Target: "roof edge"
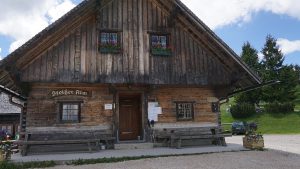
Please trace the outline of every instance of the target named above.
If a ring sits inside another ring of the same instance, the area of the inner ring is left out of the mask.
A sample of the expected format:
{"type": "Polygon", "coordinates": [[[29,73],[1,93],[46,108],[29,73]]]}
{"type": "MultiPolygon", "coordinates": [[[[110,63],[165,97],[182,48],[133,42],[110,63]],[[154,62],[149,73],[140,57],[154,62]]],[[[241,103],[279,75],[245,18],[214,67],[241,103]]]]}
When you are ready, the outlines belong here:
{"type": "Polygon", "coordinates": [[[241,60],[241,59],[227,44],[210,29],[207,25],[190,10],[186,5],[181,2],[181,0],[175,0],[176,5],[177,5],[191,17],[196,23],[200,24],[201,27],[204,28],[204,29],[218,45],[222,48],[246,71],[258,84],[261,84],[262,82],[261,78],[245,63],[241,60]]]}
{"type": "Polygon", "coordinates": [[[84,6],[89,2],[93,0],[83,0],[80,4],[76,6],[72,9],[57,20],[49,25],[26,42],[11,53],[9,54],[0,61],[0,68],[3,67],[1,68],[5,67],[6,64],[10,62],[10,59],[14,59],[11,57],[15,57],[21,53],[28,48],[28,46],[37,41],[41,39],[45,33],[49,31],[65,21],[65,20],[73,14],[80,10],[82,6],[84,6]]]}

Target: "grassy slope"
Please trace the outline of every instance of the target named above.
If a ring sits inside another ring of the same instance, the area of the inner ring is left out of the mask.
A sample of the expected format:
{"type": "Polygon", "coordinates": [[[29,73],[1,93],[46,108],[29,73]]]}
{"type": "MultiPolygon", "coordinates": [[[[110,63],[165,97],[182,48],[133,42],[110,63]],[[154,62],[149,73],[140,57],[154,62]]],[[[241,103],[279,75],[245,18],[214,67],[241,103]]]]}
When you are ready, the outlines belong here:
{"type": "Polygon", "coordinates": [[[229,103],[224,104],[221,106],[222,116],[222,122],[225,123],[231,123],[234,121],[245,121],[250,122],[254,121],[258,123],[259,125],[259,131],[257,131],[263,134],[296,134],[296,133],[300,134],[300,84],[297,89],[297,93],[298,99],[296,100],[296,104],[295,113],[293,113],[286,115],[273,115],[266,113],[262,113],[249,118],[243,119],[233,119],[230,113],[227,113],[226,110],[229,104],[233,104],[234,100],[230,100],[229,103]]]}

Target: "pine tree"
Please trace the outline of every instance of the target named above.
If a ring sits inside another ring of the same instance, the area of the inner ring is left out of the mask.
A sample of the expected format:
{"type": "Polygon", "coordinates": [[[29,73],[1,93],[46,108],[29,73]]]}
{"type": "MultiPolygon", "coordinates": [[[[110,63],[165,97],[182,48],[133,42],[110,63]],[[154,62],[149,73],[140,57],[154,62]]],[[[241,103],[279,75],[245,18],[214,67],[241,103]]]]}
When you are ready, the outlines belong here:
{"type": "MultiPolygon", "coordinates": [[[[250,43],[248,42],[247,42],[243,44],[241,58],[254,72],[259,73],[261,66],[259,62],[258,53],[256,49],[252,47],[250,43]]],[[[258,88],[257,90],[249,91],[244,93],[238,94],[235,97],[237,103],[245,103],[258,104],[260,100],[260,91],[258,88]]]]}
{"type": "Polygon", "coordinates": [[[280,103],[293,101],[294,97],[294,90],[296,86],[295,80],[296,82],[297,80],[296,79],[295,72],[291,66],[285,66],[283,65],[284,57],[282,53],[277,44],[277,40],[271,36],[270,35],[266,37],[266,42],[263,49],[262,48],[262,52],[264,56],[262,63],[263,68],[262,73],[262,77],[264,82],[267,82],[273,80],[278,80],[282,83],[269,86],[263,87],[262,98],[265,102],[271,103],[276,101],[277,102],[282,102],[280,103]]]}

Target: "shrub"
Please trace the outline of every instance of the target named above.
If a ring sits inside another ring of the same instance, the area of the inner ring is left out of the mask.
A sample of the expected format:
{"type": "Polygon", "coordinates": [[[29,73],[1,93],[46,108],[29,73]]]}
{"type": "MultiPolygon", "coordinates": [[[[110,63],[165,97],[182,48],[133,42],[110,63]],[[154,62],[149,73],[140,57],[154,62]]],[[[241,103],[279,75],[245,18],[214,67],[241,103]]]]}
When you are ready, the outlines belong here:
{"type": "Polygon", "coordinates": [[[276,102],[272,102],[274,103],[269,103],[265,105],[264,110],[269,113],[276,114],[281,114],[279,113],[285,114],[289,113],[294,112],[295,105],[291,102],[286,102],[282,103],[276,102]]]}
{"type": "Polygon", "coordinates": [[[233,105],[230,109],[231,114],[233,118],[246,118],[251,116],[255,114],[256,113],[255,108],[256,107],[252,104],[248,103],[238,103],[240,104],[233,105]]]}

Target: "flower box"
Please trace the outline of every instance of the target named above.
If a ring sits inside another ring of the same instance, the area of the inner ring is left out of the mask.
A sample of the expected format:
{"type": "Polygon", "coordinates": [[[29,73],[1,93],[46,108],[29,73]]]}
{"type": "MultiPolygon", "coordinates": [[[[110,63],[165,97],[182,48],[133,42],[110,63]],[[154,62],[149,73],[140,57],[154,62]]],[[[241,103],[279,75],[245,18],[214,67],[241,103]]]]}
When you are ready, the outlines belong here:
{"type": "Polygon", "coordinates": [[[172,55],[172,50],[168,48],[152,48],[151,51],[152,54],[155,55],[168,56],[172,55]]]}
{"type": "Polygon", "coordinates": [[[100,50],[101,53],[112,53],[116,54],[121,52],[121,49],[117,48],[107,48],[101,47],[100,50]]]}
{"type": "Polygon", "coordinates": [[[116,54],[121,52],[121,47],[117,45],[111,44],[107,44],[109,45],[103,45],[99,46],[99,51],[102,53],[112,53],[116,54]]]}
{"type": "Polygon", "coordinates": [[[262,136],[257,136],[259,137],[255,136],[251,135],[252,136],[247,136],[243,137],[243,145],[245,148],[252,149],[262,150],[264,147],[264,140],[262,136]]]}

